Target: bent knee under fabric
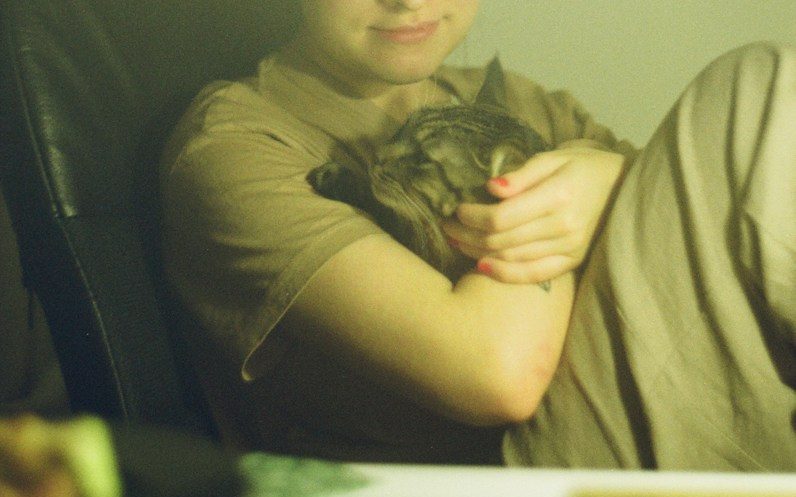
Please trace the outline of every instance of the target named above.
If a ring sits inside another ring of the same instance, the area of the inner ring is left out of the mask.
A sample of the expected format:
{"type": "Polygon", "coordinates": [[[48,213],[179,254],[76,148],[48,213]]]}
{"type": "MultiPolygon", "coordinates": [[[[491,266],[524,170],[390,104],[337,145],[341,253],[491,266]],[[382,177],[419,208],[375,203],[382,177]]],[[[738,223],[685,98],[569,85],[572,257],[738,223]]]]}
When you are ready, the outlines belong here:
{"type": "Polygon", "coordinates": [[[561,366],[540,408],[530,422],[509,429],[504,440],[504,457],[508,464],[551,466],[770,471],[796,470],[796,410],[794,314],[796,302],[796,53],[791,48],[757,43],[728,53],[711,64],[691,83],[628,172],[607,223],[596,244],[581,281],[561,366]]]}

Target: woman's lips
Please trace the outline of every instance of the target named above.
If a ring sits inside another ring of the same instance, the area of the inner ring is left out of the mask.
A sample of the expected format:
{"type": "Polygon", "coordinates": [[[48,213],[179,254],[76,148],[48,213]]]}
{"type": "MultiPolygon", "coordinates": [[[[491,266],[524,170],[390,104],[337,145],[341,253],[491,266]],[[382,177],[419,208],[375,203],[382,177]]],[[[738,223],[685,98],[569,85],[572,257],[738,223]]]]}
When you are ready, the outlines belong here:
{"type": "Polygon", "coordinates": [[[406,44],[420,43],[431,37],[436,31],[439,25],[439,21],[433,21],[410,26],[403,26],[396,28],[373,28],[376,33],[382,38],[389,41],[397,43],[406,44]]]}

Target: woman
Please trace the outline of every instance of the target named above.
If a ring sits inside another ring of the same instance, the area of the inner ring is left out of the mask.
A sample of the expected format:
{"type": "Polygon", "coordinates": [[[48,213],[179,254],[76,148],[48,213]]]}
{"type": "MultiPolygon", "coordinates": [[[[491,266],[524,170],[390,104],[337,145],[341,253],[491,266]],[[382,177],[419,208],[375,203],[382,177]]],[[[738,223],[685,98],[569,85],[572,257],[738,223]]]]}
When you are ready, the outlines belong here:
{"type": "MultiPolygon", "coordinates": [[[[668,460],[665,443],[686,443],[683,429],[660,442],[641,371],[653,370],[653,384],[667,367],[646,367],[646,339],[680,338],[688,328],[659,329],[659,303],[633,291],[650,291],[652,269],[681,282],[683,268],[694,271],[689,260],[666,260],[666,266],[630,268],[612,258],[622,248],[629,263],[649,257],[649,243],[672,243],[668,256],[693,256],[692,242],[660,233],[688,220],[681,215],[647,222],[650,213],[633,203],[659,201],[671,212],[690,183],[673,179],[671,192],[657,182],[654,196],[634,193],[641,178],[678,168],[667,143],[683,123],[673,122],[655,138],[629,172],[606,232],[600,236],[582,280],[561,370],[554,376],[572,311],[575,269],[585,259],[617,182],[635,152],[596,123],[567,94],[547,93],[530,81],[511,75],[506,86],[511,108],[557,149],[529,160],[521,170],[489,182],[488,189],[502,201],[495,205],[463,205],[444,228],[452,243],[477,261],[477,269],[453,284],[385,234],[359,211],[315,195],[303,179],[309,170],[327,161],[373,161],[373,146],[388,139],[413,109],[473,98],[484,73],[439,67],[468,31],[477,11],[477,0],[303,0],[301,27],[292,41],[262,63],[255,79],[210,85],[199,95],[177,130],[164,159],[164,258],[173,285],[202,328],[189,331],[212,406],[227,437],[246,447],[262,447],[324,457],[399,461],[492,462],[505,426],[511,425],[503,442],[503,457],[510,463],[761,469],[716,445],[681,460],[668,460]],[[553,278],[549,294],[534,283],[553,278]],[[641,234],[633,230],[644,222],[656,223],[641,234]],[[621,314],[627,301],[635,304],[632,315],[621,314]],[[630,325],[638,342],[626,343],[630,325]]],[[[777,395],[777,417],[794,407],[793,391],[776,376],[776,366],[791,372],[792,353],[780,363],[762,355],[780,336],[767,336],[755,322],[753,362],[765,395],[777,395]]],[[[676,293],[665,314],[682,319],[681,299],[690,298],[702,317],[710,296],[676,293]]],[[[725,328],[704,325],[695,332],[720,355],[734,348],[715,345],[725,328]]],[[[749,456],[764,468],[782,468],[794,449],[782,456],[749,456]]],[[[749,314],[778,313],[769,300],[746,299],[749,314]]],[[[739,295],[751,292],[739,263],[730,264],[739,295]]],[[[720,393],[734,406],[756,379],[720,393]]],[[[757,232],[744,233],[750,255],[758,254],[757,232]]],[[[794,436],[777,418],[770,437],[794,436]]],[[[793,295],[793,284],[776,290],[779,299],[793,295]]],[[[758,436],[764,423],[755,419],[749,433],[758,436]]],[[[792,317],[784,316],[784,330],[792,330],[792,317]]],[[[761,404],[752,401],[749,412],[758,415],[761,404]]],[[[720,142],[704,146],[722,151],[720,142]]]]}

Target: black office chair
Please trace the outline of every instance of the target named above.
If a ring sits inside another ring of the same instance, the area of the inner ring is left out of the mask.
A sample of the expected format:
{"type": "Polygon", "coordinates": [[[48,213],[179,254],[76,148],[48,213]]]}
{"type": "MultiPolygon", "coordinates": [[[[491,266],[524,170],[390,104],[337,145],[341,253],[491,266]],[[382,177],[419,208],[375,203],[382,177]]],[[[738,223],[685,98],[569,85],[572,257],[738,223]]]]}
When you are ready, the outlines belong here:
{"type": "Polygon", "coordinates": [[[165,137],[190,99],[206,81],[254,73],[257,61],[289,31],[277,1],[247,0],[0,0],[0,33],[2,37],[0,109],[0,178],[18,238],[26,282],[40,298],[52,333],[73,409],[131,422],[173,426],[204,434],[213,434],[213,426],[171,325],[176,319],[160,277],[157,256],[157,162],[165,137]]]}

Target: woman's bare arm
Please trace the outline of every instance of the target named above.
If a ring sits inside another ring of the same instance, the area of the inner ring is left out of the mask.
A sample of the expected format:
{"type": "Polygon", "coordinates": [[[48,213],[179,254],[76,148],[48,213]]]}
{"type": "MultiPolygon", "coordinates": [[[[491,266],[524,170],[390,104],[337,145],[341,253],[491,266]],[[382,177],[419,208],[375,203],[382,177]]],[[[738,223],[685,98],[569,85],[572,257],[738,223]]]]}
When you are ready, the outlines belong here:
{"type": "Polygon", "coordinates": [[[290,328],[320,331],[312,336],[299,337],[343,355],[389,387],[402,389],[412,397],[443,415],[462,422],[484,426],[524,420],[531,416],[544,392],[557,365],[570,314],[574,288],[572,276],[568,274],[555,280],[549,293],[534,284],[505,284],[480,274],[467,274],[455,285],[401,245],[386,236],[370,236],[356,242],[336,254],[321,268],[300,294],[284,319],[303,325],[290,328]]]}

